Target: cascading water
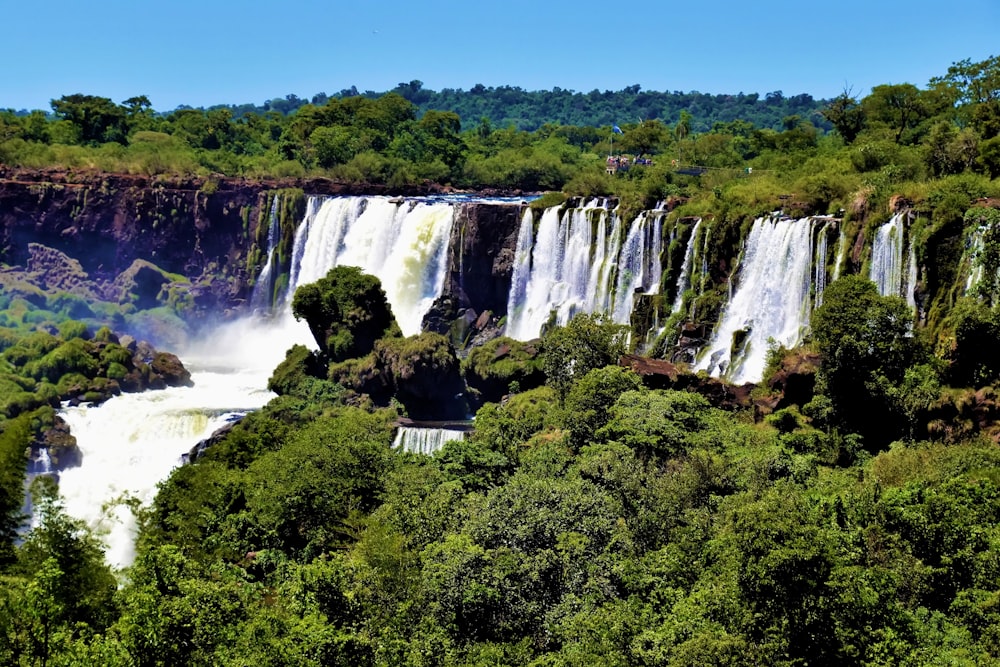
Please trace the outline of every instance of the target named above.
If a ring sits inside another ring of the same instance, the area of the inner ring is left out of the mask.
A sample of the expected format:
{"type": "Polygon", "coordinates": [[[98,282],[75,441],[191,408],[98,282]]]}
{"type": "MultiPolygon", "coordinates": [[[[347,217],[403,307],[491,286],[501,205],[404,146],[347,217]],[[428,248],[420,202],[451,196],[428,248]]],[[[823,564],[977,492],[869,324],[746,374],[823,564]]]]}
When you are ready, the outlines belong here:
{"type": "Polygon", "coordinates": [[[661,275],[662,227],[663,211],[645,211],[630,226],[623,242],[621,224],[615,213],[605,208],[605,202],[593,199],[581,207],[563,210],[558,207],[544,209],[535,232],[534,215],[528,210],[522,219],[515,256],[512,286],[508,302],[507,335],[520,340],[529,340],[540,335],[544,327],[553,317],[556,324],[564,325],[577,313],[604,313],[620,324],[628,324],[635,292],[658,293],[661,275]]]}
{"type": "Polygon", "coordinates": [[[914,292],[917,276],[916,258],[913,248],[909,248],[908,260],[905,268],[903,259],[905,246],[905,221],[907,213],[896,213],[888,222],[878,228],[873,244],[870,278],[877,286],[880,294],[884,296],[902,296],[912,308],[915,304],[914,292]]]}
{"type": "Polygon", "coordinates": [[[713,339],[700,356],[697,368],[716,376],[724,376],[734,383],[757,382],[762,378],[770,341],[790,348],[798,344],[809,323],[811,306],[810,293],[813,259],[813,219],[787,220],[772,218],[760,218],[755,221],[748,236],[735,290],[721,317],[713,339]]]}
{"type": "Polygon", "coordinates": [[[838,237],[838,242],[836,254],[836,259],[832,274],[831,280],[835,281],[840,277],[841,267],[843,266],[846,254],[847,246],[847,237],[842,228],[838,237]]]}
{"type": "Polygon", "coordinates": [[[402,426],[398,428],[393,447],[406,452],[427,455],[431,455],[442,448],[446,442],[457,440],[464,440],[467,434],[465,431],[455,429],[402,426]]]}
{"type": "Polygon", "coordinates": [[[617,283],[615,287],[612,314],[613,321],[620,324],[629,323],[634,300],[634,294],[638,291],[645,294],[658,293],[662,270],[661,260],[662,244],[662,214],[657,211],[642,211],[631,225],[619,255],[617,283]]]}
{"type": "Polygon", "coordinates": [[[684,300],[685,293],[691,288],[690,277],[691,268],[694,261],[697,247],[697,235],[702,221],[699,217],[693,227],[688,239],[682,264],[676,287],[676,294],[671,312],[677,312],[682,309],[684,300]]]}
{"type": "Polygon", "coordinates": [[[813,260],[814,270],[813,280],[814,302],[814,307],[817,308],[822,304],[823,293],[826,287],[826,263],[828,242],[827,239],[828,231],[835,223],[831,220],[826,223],[819,231],[815,245],[815,256],[813,260]]]}
{"type": "Polygon", "coordinates": [[[987,228],[980,226],[971,231],[966,241],[965,251],[963,257],[963,263],[967,272],[964,294],[971,295],[975,293],[983,282],[985,271],[982,255],[985,248],[985,236],[987,228]]]}
{"type": "Polygon", "coordinates": [[[280,230],[279,225],[279,209],[280,195],[274,195],[272,202],[269,223],[266,262],[255,282],[251,296],[251,307],[256,312],[266,312],[270,310],[274,296],[274,262],[280,230]]]}
{"type": "Polygon", "coordinates": [[[355,266],[379,278],[403,335],[413,335],[420,332],[423,318],[442,291],[447,268],[448,245],[454,219],[454,205],[450,203],[391,199],[384,197],[335,197],[331,198],[310,198],[306,216],[296,233],[289,296],[299,286],[321,279],[332,267],[340,265],[355,266]]]}
{"type": "Polygon", "coordinates": [[[82,458],[81,466],[59,472],[59,489],[68,514],[85,521],[106,544],[106,558],[113,567],[129,566],[134,556],[135,519],[121,500],[132,498],[145,505],[152,501],[158,483],[163,480],[195,444],[238,415],[260,408],[274,395],[265,389],[268,376],[283,358],[286,348],[295,343],[311,344],[307,327],[294,321],[281,326],[247,320],[216,328],[207,344],[181,352],[195,386],[119,395],[96,407],[66,407],[60,413],[77,439],[82,458]]]}

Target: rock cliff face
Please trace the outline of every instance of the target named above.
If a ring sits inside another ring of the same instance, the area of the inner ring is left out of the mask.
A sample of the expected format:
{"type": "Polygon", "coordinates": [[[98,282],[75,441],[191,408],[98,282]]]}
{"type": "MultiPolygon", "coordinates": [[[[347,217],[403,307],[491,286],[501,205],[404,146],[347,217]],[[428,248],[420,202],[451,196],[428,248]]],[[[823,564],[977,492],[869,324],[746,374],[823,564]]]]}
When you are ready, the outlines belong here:
{"type": "Polygon", "coordinates": [[[453,342],[461,346],[470,336],[495,327],[506,311],[520,220],[525,206],[499,206],[476,203],[461,206],[453,229],[449,250],[450,264],[442,295],[425,318],[425,328],[446,335],[450,334],[453,342]]]}
{"type": "Polygon", "coordinates": [[[208,288],[211,304],[237,305],[245,294],[247,239],[260,214],[262,188],[258,185],[208,181],[163,182],[140,177],[107,175],[78,179],[56,174],[31,174],[38,180],[28,180],[22,173],[20,178],[0,181],[0,261],[11,266],[29,266],[32,243],[58,250],[78,263],[82,272],[98,285],[112,282],[139,260],[149,262],[169,273],[182,275],[208,288]]]}

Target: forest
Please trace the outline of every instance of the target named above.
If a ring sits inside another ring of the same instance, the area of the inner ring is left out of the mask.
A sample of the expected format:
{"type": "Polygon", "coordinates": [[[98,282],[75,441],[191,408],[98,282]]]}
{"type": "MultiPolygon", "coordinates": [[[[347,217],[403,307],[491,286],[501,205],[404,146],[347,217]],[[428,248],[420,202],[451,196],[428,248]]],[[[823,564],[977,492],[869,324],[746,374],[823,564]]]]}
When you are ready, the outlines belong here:
{"type": "MultiPolygon", "coordinates": [[[[131,360],[111,327],[90,331],[74,298],[0,298],[0,662],[15,665],[1000,665],[1000,451],[997,447],[1000,314],[1000,57],[956,63],[926,85],[886,84],[859,99],[847,92],[821,105],[820,119],[795,113],[770,121],[698,116],[696,108],[625,123],[595,105],[599,125],[567,125],[555,110],[539,125],[515,106],[445,109],[448,97],[416,86],[375,97],[344,94],[299,105],[290,113],[184,109],[157,115],[142,96],[121,103],[79,94],[53,101],[53,115],[0,113],[0,163],[3,169],[92,170],[162,176],[331,179],[348,183],[433,183],[457,189],[550,192],[542,201],[598,194],[617,198],[624,216],[672,200],[671,216],[725,220],[736,238],[753,218],[781,208],[792,215],[831,214],[854,228],[885,222],[901,200],[914,212],[923,248],[948,230],[983,228],[983,279],[973,294],[963,295],[944,257],[919,257],[936,271],[921,321],[901,297],[882,296],[863,275],[843,275],[828,286],[802,347],[773,349],[750,405],[725,404],[712,395],[659,385],[621,361],[630,348],[628,328],[582,314],[528,343],[503,338],[463,351],[435,332],[403,338],[378,280],[345,266],[295,293],[292,311],[309,325],[316,348],[293,347],[269,379],[276,397],[162,482],[152,507],[137,507],[141,526],[135,563],[122,573],[106,566],[98,538],[65,512],[54,486],[41,477],[33,487],[37,524],[23,532],[24,451],[66,395],[152,372],[131,360]],[[416,369],[440,382],[484,387],[471,435],[427,457],[390,448],[395,423],[409,411],[405,394],[377,403],[355,390],[376,369],[394,378],[416,369]],[[606,159],[612,152],[650,160],[609,174],[606,159]],[[804,390],[780,385],[794,367],[811,380],[804,390]]],[[[694,310],[717,315],[723,284],[694,310]]]]}

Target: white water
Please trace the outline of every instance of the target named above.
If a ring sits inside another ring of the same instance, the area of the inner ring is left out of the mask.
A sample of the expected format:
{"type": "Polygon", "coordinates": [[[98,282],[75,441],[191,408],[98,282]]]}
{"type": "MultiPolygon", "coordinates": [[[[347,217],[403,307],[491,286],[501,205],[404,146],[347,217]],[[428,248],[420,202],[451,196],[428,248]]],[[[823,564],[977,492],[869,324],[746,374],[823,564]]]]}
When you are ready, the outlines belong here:
{"type": "Polygon", "coordinates": [[[442,448],[446,442],[457,440],[464,440],[466,436],[465,432],[453,429],[415,427],[401,426],[398,430],[392,447],[406,452],[430,455],[442,448]]]}
{"type": "Polygon", "coordinates": [[[675,299],[672,307],[671,312],[677,312],[682,309],[685,293],[691,288],[690,277],[691,267],[694,261],[697,247],[697,236],[702,220],[698,218],[692,229],[687,243],[679,277],[677,282],[675,299]]]}
{"type": "Polygon", "coordinates": [[[334,266],[355,266],[379,278],[403,334],[409,336],[420,332],[423,318],[442,291],[447,268],[448,247],[456,208],[450,203],[394,200],[384,197],[344,197],[322,198],[311,197],[307,206],[307,213],[296,234],[293,251],[289,296],[298,286],[319,280],[334,266]]]}
{"type": "Polygon", "coordinates": [[[813,280],[814,302],[814,308],[818,308],[822,303],[823,293],[825,290],[827,281],[826,270],[826,263],[828,247],[827,235],[830,228],[835,222],[829,221],[820,228],[815,245],[815,256],[813,260],[814,269],[813,280]]]}
{"type": "Polygon", "coordinates": [[[913,248],[909,248],[907,263],[904,267],[905,225],[906,213],[897,213],[889,221],[878,228],[873,244],[870,278],[877,286],[880,294],[884,296],[903,296],[911,307],[916,306],[914,293],[917,276],[916,260],[913,248]]]}
{"type": "Polygon", "coordinates": [[[237,415],[262,407],[273,395],[264,388],[274,367],[283,359],[286,348],[295,343],[311,344],[306,326],[291,322],[281,326],[247,320],[218,328],[210,340],[183,353],[184,362],[192,374],[194,386],[119,395],[96,407],[68,407],[59,412],[69,425],[82,454],[82,465],[59,473],[59,488],[69,514],[85,521],[106,544],[106,560],[114,567],[125,567],[133,561],[136,523],[131,513],[120,501],[127,497],[149,505],[159,484],[192,447],[237,415]]]}
{"type": "Polygon", "coordinates": [[[661,259],[662,245],[662,215],[654,211],[642,211],[633,222],[619,253],[618,274],[614,295],[612,314],[613,321],[620,324],[629,324],[635,293],[654,294],[659,292],[662,269],[661,259]]]}
{"type": "Polygon", "coordinates": [[[812,240],[812,219],[784,220],[773,218],[760,218],[755,221],[748,237],[738,275],[738,282],[730,300],[724,309],[713,339],[700,356],[696,369],[708,371],[712,375],[725,377],[734,383],[758,382],[762,377],[770,340],[790,348],[798,344],[808,326],[811,308],[810,293],[813,257],[812,240]],[[733,334],[741,330],[747,330],[744,346],[736,358],[730,358],[733,334]]]}
{"type": "Polygon", "coordinates": [[[968,272],[965,287],[964,294],[968,295],[972,294],[982,281],[984,276],[984,268],[981,256],[984,249],[984,236],[987,230],[981,226],[973,230],[966,242],[966,247],[963,260],[968,272]]]}
{"type": "Polygon", "coordinates": [[[535,218],[528,209],[522,219],[515,256],[511,291],[509,296],[506,335],[519,340],[528,340],[538,337],[549,322],[564,326],[576,313],[604,313],[618,324],[627,324],[630,318],[635,292],[657,293],[660,289],[663,210],[644,211],[631,223],[622,241],[622,225],[615,212],[607,210],[605,201],[593,200],[578,208],[551,207],[544,210],[535,230],[535,218]]]}
{"type": "Polygon", "coordinates": [[[251,297],[251,307],[256,312],[266,312],[270,310],[273,298],[274,270],[273,266],[278,237],[280,231],[279,227],[278,210],[280,199],[280,195],[275,195],[272,201],[270,215],[267,246],[266,251],[267,260],[254,285],[251,297]]]}
{"type": "Polygon", "coordinates": [[[835,281],[840,277],[841,269],[846,259],[847,243],[847,238],[842,228],[839,233],[836,255],[836,262],[833,268],[831,280],[835,281]]]}

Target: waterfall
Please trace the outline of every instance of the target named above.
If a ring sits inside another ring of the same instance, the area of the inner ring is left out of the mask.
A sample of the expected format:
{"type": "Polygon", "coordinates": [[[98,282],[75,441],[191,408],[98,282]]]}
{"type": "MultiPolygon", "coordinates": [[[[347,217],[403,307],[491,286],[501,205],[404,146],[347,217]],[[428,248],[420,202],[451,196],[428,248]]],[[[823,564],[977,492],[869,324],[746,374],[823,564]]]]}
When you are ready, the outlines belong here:
{"type": "Polygon", "coordinates": [[[734,383],[757,382],[762,377],[770,342],[790,347],[797,345],[809,323],[813,251],[812,246],[812,219],[784,220],[773,218],[760,218],[755,221],[748,236],[738,275],[738,283],[729,302],[723,311],[713,339],[700,356],[696,367],[717,376],[724,376],[734,383]]]}
{"type": "Polygon", "coordinates": [[[609,211],[604,200],[592,200],[577,208],[549,207],[542,212],[535,231],[535,216],[526,212],[522,219],[514,261],[514,273],[508,303],[507,335],[520,340],[528,340],[539,336],[550,321],[563,326],[577,313],[604,313],[618,324],[627,324],[630,320],[634,296],[637,291],[651,294],[660,291],[663,211],[644,211],[630,224],[623,240],[623,226],[614,211],[609,211]]]}
{"type": "Polygon", "coordinates": [[[706,283],[709,277],[708,266],[709,247],[712,228],[713,227],[707,226],[704,235],[701,259],[699,289],[700,293],[704,291],[706,283]]]}
{"type": "Polygon", "coordinates": [[[427,455],[431,455],[442,448],[446,442],[465,439],[466,435],[465,431],[453,429],[404,426],[400,426],[397,431],[393,447],[402,451],[427,455]]]}
{"type": "Polygon", "coordinates": [[[662,215],[649,211],[642,211],[633,222],[619,253],[618,274],[612,309],[612,321],[621,324],[629,324],[634,300],[634,294],[638,291],[645,294],[654,294],[659,292],[659,285],[662,273],[661,257],[662,247],[662,215]]]}
{"type": "Polygon", "coordinates": [[[842,228],[838,237],[838,244],[836,254],[836,262],[833,269],[831,281],[836,281],[840,276],[841,269],[845,260],[847,248],[847,238],[842,228]]]}
{"type": "Polygon", "coordinates": [[[905,213],[896,213],[890,221],[882,225],[877,229],[873,245],[870,278],[877,286],[880,294],[884,296],[907,296],[908,302],[912,297],[912,282],[909,286],[904,284],[904,267],[903,262],[904,240],[904,225],[905,213]],[[908,293],[904,295],[904,287],[908,288],[908,293]]]}
{"type": "Polygon", "coordinates": [[[964,293],[966,295],[973,295],[984,279],[984,268],[981,256],[985,248],[984,236],[987,230],[982,225],[972,230],[966,241],[963,262],[968,271],[964,293]]]}
{"type": "Polygon", "coordinates": [[[693,227],[687,243],[679,277],[677,282],[675,299],[672,307],[671,312],[678,312],[682,309],[685,292],[691,287],[690,280],[690,273],[696,252],[697,244],[696,246],[697,236],[702,221],[699,217],[693,227]]]}
{"type": "Polygon", "coordinates": [[[819,229],[816,243],[815,256],[813,261],[814,267],[813,287],[814,291],[814,307],[817,308],[822,304],[822,298],[827,284],[826,267],[828,244],[827,239],[828,231],[835,222],[829,221],[819,229]]]}
{"type": "Polygon", "coordinates": [[[254,312],[269,312],[273,303],[274,270],[273,265],[280,233],[278,210],[279,212],[280,195],[276,194],[273,198],[271,207],[266,255],[266,262],[254,285],[251,297],[251,306],[254,312]]]}
{"type": "Polygon", "coordinates": [[[59,490],[69,515],[85,521],[106,545],[105,556],[110,565],[123,568],[133,560],[136,521],[123,501],[131,498],[146,506],[153,500],[157,486],[195,445],[230,420],[264,405],[273,395],[266,388],[267,379],[292,343],[308,343],[309,335],[306,325],[293,322],[279,325],[247,320],[218,327],[208,340],[181,353],[195,385],[116,396],[99,406],[65,407],[59,412],[76,438],[81,455],[81,466],[59,471],[59,490]]]}
{"type": "Polygon", "coordinates": [[[442,291],[447,269],[448,245],[454,220],[454,205],[450,203],[391,199],[384,197],[334,197],[330,198],[310,198],[307,213],[296,234],[289,294],[293,294],[296,287],[321,279],[332,268],[339,265],[358,266],[365,272],[379,278],[403,334],[409,336],[420,332],[423,318],[442,291]]]}
{"type": "Polygon", "coordinates": [[[908,306],[915,311],[916,308],[915,293],[915,288],[917,281],[917,265],[915,249],[914,245],[911,240],[909,251],[909,255],[907,271],[907,276],[905,296],[908,306]]]}
{"type": "Polygon", "coordinates": [[[24,486],[24,502],[22,506],[22,515],[29,519],[28,524],[18,528],[18,535],[23,537],[24,532],[28,527],[33,528],[37,527],[39,518],[34,511],[30,489],[32,483],[38,476],[53,476],[51,460],[48,449],[44,447],[37,448],[32,447],[25,471],[24,486]]]}

